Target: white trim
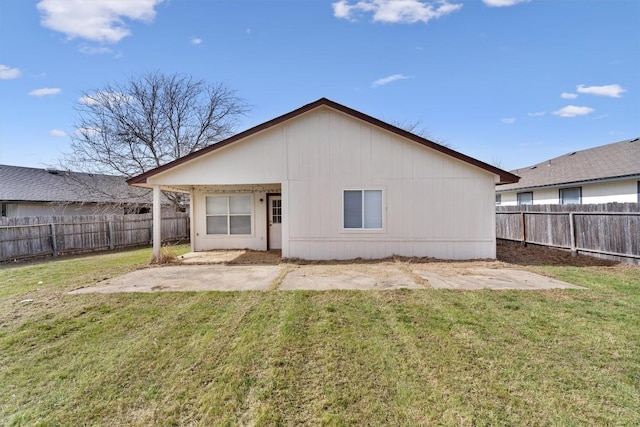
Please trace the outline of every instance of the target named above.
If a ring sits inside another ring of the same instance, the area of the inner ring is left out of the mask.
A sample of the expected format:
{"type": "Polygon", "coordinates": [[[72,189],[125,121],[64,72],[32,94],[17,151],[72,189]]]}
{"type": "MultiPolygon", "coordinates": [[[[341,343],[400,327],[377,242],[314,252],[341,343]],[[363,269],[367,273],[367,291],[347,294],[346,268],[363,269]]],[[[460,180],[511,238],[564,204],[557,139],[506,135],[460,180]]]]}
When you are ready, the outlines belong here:
{"type": "Polygon", "coordinates": [[[161,215],[161,187],[158,185],[154,185],[153,188],[153,210],[152,208],[153,235],[152,239],[153,243],[153,257],[157,259],[159,258],[161,250],[161,244],[162,240],[161,233],[162,224],[161,215]]]}

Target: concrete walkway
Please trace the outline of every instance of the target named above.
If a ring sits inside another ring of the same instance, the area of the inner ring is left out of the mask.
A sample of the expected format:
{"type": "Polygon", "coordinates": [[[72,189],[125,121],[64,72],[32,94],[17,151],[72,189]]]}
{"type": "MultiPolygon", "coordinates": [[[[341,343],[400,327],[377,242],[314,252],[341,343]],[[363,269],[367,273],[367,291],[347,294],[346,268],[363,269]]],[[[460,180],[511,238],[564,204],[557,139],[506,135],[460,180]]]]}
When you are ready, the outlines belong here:
{"type": "Polygon", "coordinates": [[[347,263],[343,262],[302,265],[289,263],[269,264],[229,265],[229,260],[236,256],[245,256],[244,251],[226,251],[208,257],[217,260],[210,265],[203,256],[196,262],[197,255],[186,256],[188,264],[145,268],[72,291],[71,294],[97,293],[179,291],[334,290],[338,289],[357,290],[422,289],[430,288],[464,290],[492,289],[499,290],[511,289],[524,290],[561,289],[585,289],[578,286],[521,270],[515,269],[496,261],[460,262],[436,262],[416,263],[384,260],[379,262],[361,262],[347,263]]]}

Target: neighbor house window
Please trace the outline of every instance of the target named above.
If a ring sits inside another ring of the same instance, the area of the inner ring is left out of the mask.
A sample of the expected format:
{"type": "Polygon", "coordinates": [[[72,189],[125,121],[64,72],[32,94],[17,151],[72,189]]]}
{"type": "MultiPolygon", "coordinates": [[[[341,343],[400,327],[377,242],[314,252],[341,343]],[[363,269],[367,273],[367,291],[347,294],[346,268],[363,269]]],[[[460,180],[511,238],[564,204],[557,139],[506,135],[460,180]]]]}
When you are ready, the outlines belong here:
{"type": "Polygon", "coordinates": [[[520,193],[517,193],[517,204],[520,205],[529,205],[533,204],[533,193],[531,192],[524,192],[520,193]]]}
{"type": "Polygon", "coordinates": [[[581,204],[581,187],[573,187],[571,188],[564,188],[559,190],[559,194],[560,204],[564,205],[573,204],[581,204]]]}
{"type": "Polygon", "coordinates": [[[15,217],[17,213],[17,204],[1,203],[0,206],[1,216],[4,217],[15,217]]]}
{"type": "Polygon", "coordinates": [[[382,216],[383,209],[382,190],[344,190],[343,199],[343,227],[346,229],[383,229],[382,216]]]}
{"type": "Polygon", "coordinates": [[[495,197],[495,203],[496,205],[500,205],[501,203],[501,194],[496,194],[495,197]]]}
{"type": "Polygon", "coordinates": [[[234,195],[232,196],[210,196],[206,197],[206,229],[208,235],[249,235],[252,231],[252,196],[248,195],[234,195]]]}

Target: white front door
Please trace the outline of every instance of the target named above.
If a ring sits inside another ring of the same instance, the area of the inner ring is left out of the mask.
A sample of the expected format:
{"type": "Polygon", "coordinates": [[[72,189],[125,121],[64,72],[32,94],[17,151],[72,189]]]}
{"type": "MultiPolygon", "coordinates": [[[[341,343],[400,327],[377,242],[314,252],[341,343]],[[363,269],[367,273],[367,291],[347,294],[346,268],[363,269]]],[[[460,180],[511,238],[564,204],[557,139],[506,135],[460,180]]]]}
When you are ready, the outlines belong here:
{"type": "Polygon", "coordinates": [[[282,200],[281,196],[269,196],[269,200],[268,207],[269,211],[268,215],[269,225],[269,249],[282,249],[282,200]]]}

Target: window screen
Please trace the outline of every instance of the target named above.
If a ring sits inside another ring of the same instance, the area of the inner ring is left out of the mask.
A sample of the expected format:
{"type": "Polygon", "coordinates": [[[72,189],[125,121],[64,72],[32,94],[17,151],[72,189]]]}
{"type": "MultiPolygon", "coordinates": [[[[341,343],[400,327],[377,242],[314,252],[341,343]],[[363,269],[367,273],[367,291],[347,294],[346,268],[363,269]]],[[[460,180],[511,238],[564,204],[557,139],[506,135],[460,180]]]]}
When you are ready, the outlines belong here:
{"type": "Polygon", "coordinates": [[[581,187],[573,187],[569,188],[560,189],[560,203],[564,205],[571,204],[581,204],[581,187]]]}
{"type": "Polygon", "coordinates": [[[533,193],[531,192],[524,192],[522,193],[518,193],[517,195],[517,199],[518,205],[528,205],[533,204],[533,193]]]}
{"type": "Polygon", "coordinates": [[[344,190],[343,201],[344,210],[343,213],[343,225],[345,229],[382,229],[382,190],[344,190]]]}

